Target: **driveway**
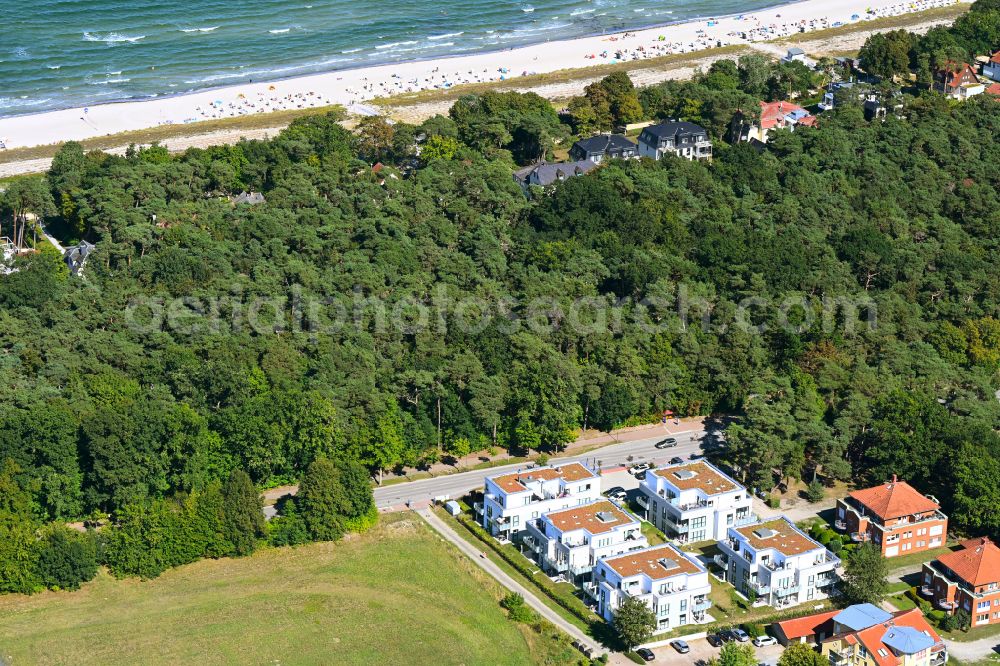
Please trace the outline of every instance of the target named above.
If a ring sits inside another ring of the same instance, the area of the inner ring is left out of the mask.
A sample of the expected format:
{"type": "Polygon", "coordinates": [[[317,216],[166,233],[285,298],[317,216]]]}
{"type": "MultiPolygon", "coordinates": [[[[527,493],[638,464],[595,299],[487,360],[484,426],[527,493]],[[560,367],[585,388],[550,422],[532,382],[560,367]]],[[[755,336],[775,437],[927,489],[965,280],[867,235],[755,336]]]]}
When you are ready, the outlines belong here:
{"type": "Polygon", "coordinates": [[[995,655],[1000,654],[1000,636],[993,636],[977,640],[965,642],[946,640],[948,652],[950,656],[960,660],[964,663],[974,663],[986,659],[991,655],[995,655]]]}

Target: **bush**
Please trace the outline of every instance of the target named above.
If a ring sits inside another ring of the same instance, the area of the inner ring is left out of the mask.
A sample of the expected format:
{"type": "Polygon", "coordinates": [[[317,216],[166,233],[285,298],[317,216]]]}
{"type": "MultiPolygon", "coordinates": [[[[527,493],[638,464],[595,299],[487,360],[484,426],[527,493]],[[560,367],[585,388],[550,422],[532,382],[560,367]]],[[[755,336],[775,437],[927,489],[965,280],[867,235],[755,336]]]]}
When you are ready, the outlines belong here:
{"type": "Polygon", "coordinates": [[[767,499],[767,504],[769,508],[776,509],[780,508],[780,497],[771,495],[767,499]]]}
{"type": "Polygon", "coordinates": [[[522,595],[512,592],[506,595],[500,602],[501,607],[507,610],[509,618],[513,621],[525,624],[533,624],[538,620],[538,616],[526,603],[522,595]]]}
{"type": "Polygon", "coordinates": [[[760,636],[767,635],[763,625],[759,624],[751,623],[743,625],[744,629],[751,638],[755,638],[760,636]]]}
{"type": "Polygon", "coordinates": [[[837,554],[843,550],[843,545],[842,541],[840,537],[835,537],[827,544],[826,544],[828,548],[833,554],[837,554]]]}
{"type": "Polygon", "coordinates": [[[824,497],[824,487],[817,479],[808,484],[805,494],[806,499],[811,503],[821,502],[824,497]]]}
{"type": "Polygon", "coordinates": [[[77,590],[81,583],[92,580],[97,571],[96,544],[92,534],[80,534],[63,527],[56,527],[40,541],[40,551],[36,566],[39,577],[46,587],[70,590],[77,590]]]}
{"type": "Polygon", "coordinates": [[[536,457],[536,463],[540,466],[546,466],[549,461],[549,455],[543,453],[536,457]]]}

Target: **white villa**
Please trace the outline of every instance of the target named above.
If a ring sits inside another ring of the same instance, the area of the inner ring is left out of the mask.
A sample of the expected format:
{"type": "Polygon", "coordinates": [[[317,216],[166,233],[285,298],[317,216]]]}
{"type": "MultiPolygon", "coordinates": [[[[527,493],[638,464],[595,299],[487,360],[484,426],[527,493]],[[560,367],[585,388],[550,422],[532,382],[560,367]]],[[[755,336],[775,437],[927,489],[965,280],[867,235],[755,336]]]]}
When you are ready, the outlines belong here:
{"type": "Polygon", "coordinates": [[[841,561],[823,546],[809,537],[783,516],[772,520],[743,527],[729,527],[727,538],[719,541],[720,554],[715,557],[716,563],[725,570],[725,578],[743,594],[777,608],[790,607],[812,600],[824,599],[828,597],[838,579],[835,570],[841,561]]]}
{"type": "Polygon", "coordinates": [[[668,543],[613,557],[601,559],[593,570],[592,580],[583,587],[598,602],[598,613],[609,622],[613,622],[614,612],[626,598],[635,597],[642,599],[653,611],[657,620],[657,634],[680,626],[708,622],[713,619],[706,612],[712,606],[709,597],[711,587],[706,569],[689,556],[668,543]]]}
{"type": "Polygon", "coordinates": [[[669,537],[683,543],[724,539],[729,528],[754,523],[757,519],[751,510],[751,497],[745,488],[707,461],[695,461],[648,471],[640,487],[639,504],[646,509],[646,518],[669,537]]]}
{"type": "Polygon", "coordinates": [[[550,512],[580,506],[601,498],[601,484],[599,475],[582,464],[574,462],[565,465],[534,468],[487,478],[485,482],[484,499],[482,503],[475,503],[475,508],[480,524],[491,534],[501,540],[511,540],[525,530],[528,522],[550,512]]]}
{"type": "Polygon", "coordinates": [[[536,519],[528,521],[526,533],[522,537],[522,545],[529,549],[540,566],[552,575],[562,573],[574,581],[589,574],[599,559],[645,548],[649,544],[641,531],[641,524],[638,518],[624,511],[608,500],[599,500],[577,507],[550,512],[536,519]]]}

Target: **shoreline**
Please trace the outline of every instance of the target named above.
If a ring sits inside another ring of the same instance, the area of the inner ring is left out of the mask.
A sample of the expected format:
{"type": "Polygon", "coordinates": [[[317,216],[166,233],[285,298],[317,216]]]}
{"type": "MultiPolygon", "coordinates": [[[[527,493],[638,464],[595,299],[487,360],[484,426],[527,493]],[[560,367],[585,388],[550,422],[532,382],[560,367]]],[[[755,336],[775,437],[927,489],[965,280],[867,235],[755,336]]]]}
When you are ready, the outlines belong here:
{"type": "Polygon", "coordinates": [[[391,106],[393,96],[402,98],[440,94],[468,83],[513,87],[559,72],[573,72],[583,79],[590,71],[608,66],[638,68],[675,57],[695,59],[709,54],[721,44],[725,47],[750,47],[759,43],[809,39],[810,33],[846,28],[861,32],[870,21],[902,19],[933,11],[962,10],[969,3],[940,0],[906,3],[893,0],[866,2],[862,0],[806,0],[773,6],[756,12],[678,22],[645,30],[547,42],[513,49],[337,71],[246,85],[226,86],[205,91],[90,107],[87,113],[80,107],[0,119],[0,138],[15,152],[71,140],[91,140],[144,130],[196,134],[213,121],[259,121],[271,114],[316,112],[337,104],[361,116],[377,113],[371,102],[391,106]]]}
{"type": "MultiPolygon", "coordinates": [[[[759,9],[726,14],[698,16],[664,22],[645,24],[624,28],[616,28],[612,31],[583,33],[571,37],[532,42],[501,49],[489,48],[473,51],[461,51],[412,59],[377,62],[366,64],[361,62],[340,68],[318,69],[295,74],[263,78],[254,83],[252,79],[242,82],[204,86],[176,92],[163,92],[104,100],[87,105],[76,105],[8,115],[0,115],[0,123],[7,120],[41,115],[77,109],[92,108],[122,104],[160,101],[227,90],[236,87],[260,84],[277,84],[309,77],[348,73],[353,71],[420,63],[446,62],[453,59],[477,56],[498,56],[511,51],[538,47],[558,42],[599,39],[631,33],[666,29],[681,25],[727,19],[779,9],[785,6],[797,4],[803,0],[780,0],[759,9]]],[[[313,65],[304,64],[296,67],[306,70],[313,65]]]]}

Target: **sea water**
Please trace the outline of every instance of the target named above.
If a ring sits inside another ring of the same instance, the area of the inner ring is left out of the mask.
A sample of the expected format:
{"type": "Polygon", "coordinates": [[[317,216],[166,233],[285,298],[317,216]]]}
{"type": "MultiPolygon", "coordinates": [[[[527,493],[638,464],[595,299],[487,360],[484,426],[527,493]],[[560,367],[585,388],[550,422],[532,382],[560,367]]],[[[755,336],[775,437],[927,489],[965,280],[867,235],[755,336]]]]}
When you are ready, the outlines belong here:
{"type": "Polygon", "coordinates": [[[3,36],[0,40],[0,117],[63,108],[175,94],[250,81],[265,81],[318,72],[503,49],[534,43],[750,11],[782,3],[778,0],[457,0],[430,3],[417,0],[119,0],[0,0],[3,36]]]}

